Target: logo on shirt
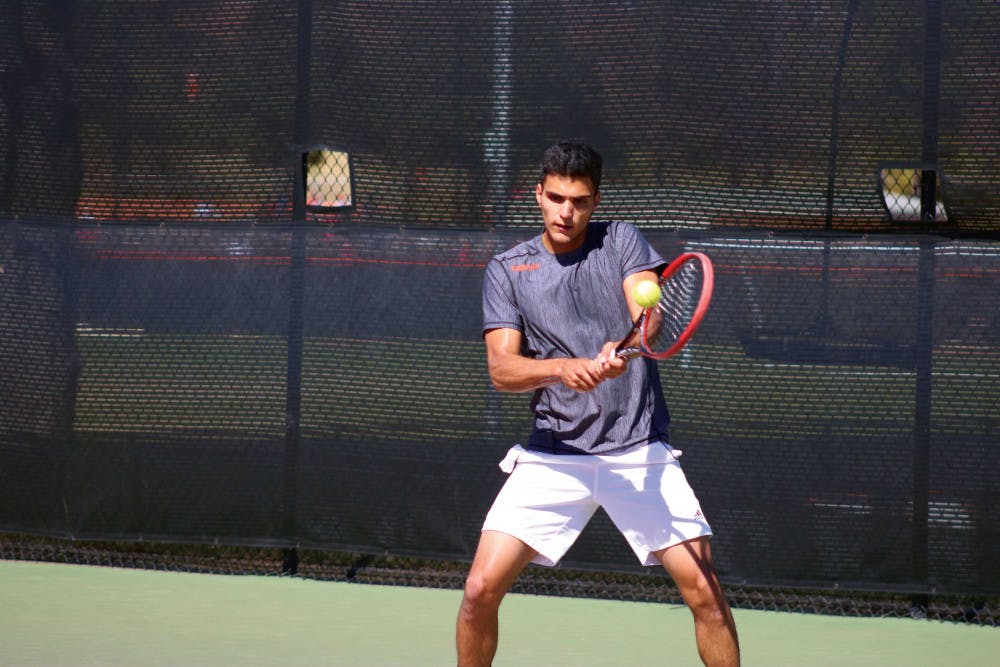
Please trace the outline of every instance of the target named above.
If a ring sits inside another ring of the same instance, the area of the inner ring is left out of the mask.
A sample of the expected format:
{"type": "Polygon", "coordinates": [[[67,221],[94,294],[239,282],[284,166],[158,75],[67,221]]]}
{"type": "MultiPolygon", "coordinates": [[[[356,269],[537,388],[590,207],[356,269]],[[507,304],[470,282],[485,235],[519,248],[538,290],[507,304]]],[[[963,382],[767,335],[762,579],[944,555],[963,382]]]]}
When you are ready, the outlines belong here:
{"type": "Polygon", "coordinates": [[[540,263],[534,263],[530,264],[524,264],[514,265],[509,268],[513,272],[532,271],[536,270],[540,268],[540,263]]]}

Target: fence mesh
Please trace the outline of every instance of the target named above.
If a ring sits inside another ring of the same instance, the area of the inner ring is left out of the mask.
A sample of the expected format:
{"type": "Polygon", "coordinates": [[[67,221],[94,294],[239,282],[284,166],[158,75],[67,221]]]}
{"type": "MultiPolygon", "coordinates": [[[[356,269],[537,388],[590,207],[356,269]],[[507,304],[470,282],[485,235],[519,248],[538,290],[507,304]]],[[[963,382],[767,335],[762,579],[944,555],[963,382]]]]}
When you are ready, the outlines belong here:
{"type": "MultiPolygon", "coordinates": [[[[528,426],[526,400],[489,389],[480,339],[478,296],[483,266],[491,255],[536,232],[535,163],[543,147],[566,136],[588,140],[607,157],[600,216],[634,221],[665,256],[700,249],[716,261],[718,285],[712,309],[689,352],[661,368],[674,416],[672,434],[717,533],[715,551],[726,582],[754,590],[882,590],[899,597],[998,595],[997,431],[1000,156],[1000,11],[990,2],[756,2],[522,2],[353,2],[112,1],[67,3],[7,1],[0,35],[0,318],[0,529],[14,533],[101,540],[219,543],[462,562],[471,556],[482,515],[502,479],[494,463],[528,426]]],[[[603,514],[567,559],[567,567],[637,577],[626,549],[603,514]]]]}

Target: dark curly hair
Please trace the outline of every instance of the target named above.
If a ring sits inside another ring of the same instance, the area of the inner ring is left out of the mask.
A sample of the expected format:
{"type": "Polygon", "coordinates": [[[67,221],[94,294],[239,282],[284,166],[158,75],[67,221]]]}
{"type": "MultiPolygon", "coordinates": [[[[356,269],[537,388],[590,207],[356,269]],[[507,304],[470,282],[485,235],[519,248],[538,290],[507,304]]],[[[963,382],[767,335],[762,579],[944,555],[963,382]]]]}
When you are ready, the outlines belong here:
{"type": "Polygon", "coordinates": [[[561,176],[579,177],[588,177],[592,182],[595,192],[600,188],[603,161],[601,156],[595,149],[584,143],[572,141],[561,141],[549,147],[543,154],[540,167],[539,183],[543,183],[548,175],[553,174],[561,176]]]}

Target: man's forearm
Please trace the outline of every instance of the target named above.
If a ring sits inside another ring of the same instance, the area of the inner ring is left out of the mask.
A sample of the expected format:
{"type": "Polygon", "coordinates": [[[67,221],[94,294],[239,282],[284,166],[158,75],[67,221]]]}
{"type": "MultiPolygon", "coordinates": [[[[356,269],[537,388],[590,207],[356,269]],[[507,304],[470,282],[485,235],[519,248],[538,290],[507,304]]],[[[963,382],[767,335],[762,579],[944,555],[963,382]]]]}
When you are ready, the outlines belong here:
{"type": "Polygon", "coordinates": [[[530,391],[561,382],[563,364],[566,359],[533,359],[518,355],[508,355],[500,360],[491,360],[489,364],[489,370],[491,381],[497,390],[503,392],[517,393],[530,391]]]}

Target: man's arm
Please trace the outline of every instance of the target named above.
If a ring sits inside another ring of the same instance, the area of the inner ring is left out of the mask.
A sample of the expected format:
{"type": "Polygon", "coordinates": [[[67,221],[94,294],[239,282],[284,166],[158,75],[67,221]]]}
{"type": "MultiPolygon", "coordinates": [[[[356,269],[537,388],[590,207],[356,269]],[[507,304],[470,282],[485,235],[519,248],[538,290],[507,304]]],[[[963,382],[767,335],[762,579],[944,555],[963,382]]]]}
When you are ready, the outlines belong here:
{"type": "Polygon", "coordinates": [[[521,355],[522,333],[513,329],[499,328],[488,330],[485,335],[489,375],[495,388],[502,392],[525,392],[561,382],[568,387],[577,391],[590,391],[609,376],[597,360],[573,358],[532,359],[521,355]]]}

